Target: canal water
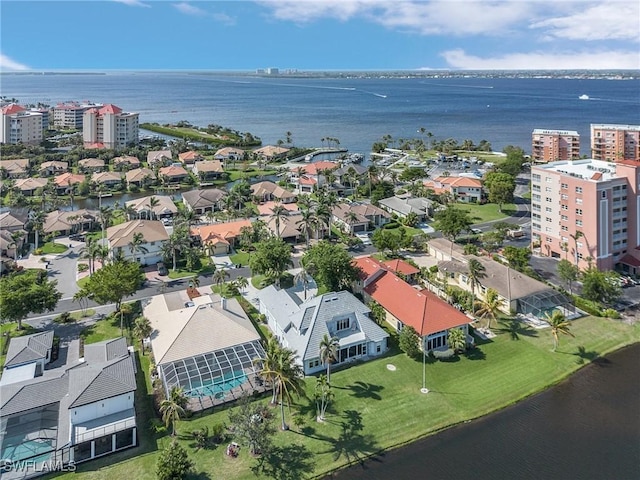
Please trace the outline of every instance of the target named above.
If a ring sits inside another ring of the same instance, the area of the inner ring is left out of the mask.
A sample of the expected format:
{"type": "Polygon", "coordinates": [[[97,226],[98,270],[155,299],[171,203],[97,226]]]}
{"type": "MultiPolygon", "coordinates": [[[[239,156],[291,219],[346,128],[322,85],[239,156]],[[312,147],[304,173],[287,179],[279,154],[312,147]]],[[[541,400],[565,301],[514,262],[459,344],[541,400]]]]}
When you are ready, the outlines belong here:
{"type": "Polygon", "coordinates": [[[472,479],[477,480],[515,479],[558,480],[580,479],[591,480],[640,479],[640,344],[619,351],[582,369],[561,384],[518,404],[486,417],[450,429],[393,451],[388,452],[364,463],[337,473],[332,478],[336,480],[472,479]]]}

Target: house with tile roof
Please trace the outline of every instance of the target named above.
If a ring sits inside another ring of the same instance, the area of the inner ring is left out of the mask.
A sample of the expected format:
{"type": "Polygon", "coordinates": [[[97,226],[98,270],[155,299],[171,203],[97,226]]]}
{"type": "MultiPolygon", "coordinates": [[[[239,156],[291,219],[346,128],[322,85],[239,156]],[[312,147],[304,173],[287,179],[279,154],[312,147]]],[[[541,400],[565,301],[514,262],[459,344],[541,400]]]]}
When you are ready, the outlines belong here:
{"type": "Polygon", "coordinates": [[[147,163],[150,168],[157,166],[167,166],[173,163],[171,150],[160,150],[158,151],[149,151],[147,155],[147,163]]]}
{"type": "Polygon", "coordinates": [[[194,165],[195,162],[204,160],[204,158],[199,152],[191,150],[183,153],[179,153],[178,156],[179,161],[185,165],[194,165]]]}
{"type": "Polygon", "coordinates": [[[46,366],[52,359],[52,354],[54,338],[54,330],[49,330],[43,332],[12,338],[7,352],[0,385],[5,385],[33,377],[42,375],[46,366]]]}
{"type": "Polygon", "coordinates": [[[178,212],[178,208],[170,196],[164,195],[153,195],[139,198],[125,202],[125,207],[130,207],[136,212],[137,218],[144,219],[152,219],[154,220],[174,217],[178,212]]]}
{"type": "Polygon", "coordinates": [[[107,242],[109,249],[110,258],[115,258],[116,255],[121,255],[123,258],[134,261],[142,265],[152,265],[163,260],[162,249],[164,243],[169,240],[169,235],[162,222],[155,220],[146,220],[138,219],[133,220],[109,227],[106,231],[107,242]],[[142,235],[144,242],[140,244],[140,249],[132,251],[130,246],[137,235],[142,235]]]}
{"type": "MultiPolygon", "coordinates": [[[[45,371],[42,375],[2,384],[0,399],[0,417],[3,427],[0,437],[2,448],[2,458],[18,462],[49,462],[59,465],[75,464],[138,445],[134,398],[136,387],[136,369],[134,359],[123,337],[85,345],[84,358],[77,364],[45,371]]],[[[23,471],[21,476],[8,478],[25,478],[23,471]]],[[[47,471],[34,472],[43,475],[47,471]]],[[[8,474],[3,471],[3,478],[8,474]]]]}
{"type": "Polygon", "coordinates": [[[122,177],[119,172],[109,171],[103,172],[97,172],[92,174],[91,178],[91,182],[98,185],[102,185],[109,188],[114,188],[122,186],[122,177]]]}
{"type": "Polygon", "coordinates": [[[59,194],[64,194],[68,192],[70,188],[76,185],[80,184],[85,181],[85,176],[80,174],[76,174],[68,172],[62,174],[55,177],[53,182],[56,184],[57,190],[59,194]]]}
{"type": "Polygon", "coordinates": [[[125,177],[126,182],[130,186],[134,185],[140,188],[155,183],[156,180],[154,172],[150,169],[144,167],[142,168],[137,168],[126,172],[125,177]]]}
{"type": "Polygon", "coordinates": [[[251,192],[258,202],[278,201],[284,204],[288,203],[292,203],[296,201],[296,195],[273,182],[269,181],[263,181],[251,185],[251,192]]]}
{"type": "Polygon", "coordinates": [[[294,167],[290,169],[289,178],[292,184],[296,185],[299,191],[308,193],[312,192],[317,188],[322,187],[326,182],[325,172],[335,170],[339,166],[336,162],[326,161],[319,161],[308,164],[302,165],[298,167],[294,167]]]}
{"type": "Polygon", "coordinates": [[[271,285],[259,291],[258,296],[260,313],[264,314],[271,330],[283,346],[294,350],[297,354],[296,360],[303,368],[305,375],[311,375],[327,369],[320,359],[319,346],[324,335],[337,338],[339,342],[338,357],[334,365],[341,366],[357,360],[365,361],[384,354],[389,348],[388,341],[389,335],[370,318],[371,310],[348,291],[326,293],[303,302],[296,296],[271,285]]]}
{"type": "Polygon", "coordinates": [[[226,191],[215,188],[209,189],[200,189],[187,191],[181,194],[183,203],[188,210],[193,211],[198,215],[202,215],[209,211],[213,212],[223,210],[224,208],[224,200],[227,195],[226,191]]]}
{"type": "Polygon", "coordinates": [[[468,324],[473,320],[428,290],[418,290],[410,285],[377,261],[370,257],[362,257],[354,260],[354,264],[361,270],[360,278],[354,284],[354,291],[362,294],[366,302],[375,301],[383,307],[386,313],[386,321],[399,333],[406,325],[414,328],[422,340],[420,345],[426,352],[437,349],[448,348],[448,331],[454,329],[459,329],[464,332],[470,344],[473,340],[468,333],[468,324]]]}
{"type": "MultiPolygon", "coordinates": [[[[259,368],[253,360],[265,357],[260,335],[236,299],[232,298],[226,299],[212,293],[190,298],[184,290],[155,296],[145,302],[143,309],[145,317],[149,319],[153,330],[150,342],[159,375],[167,395],[174,386],[182,387],[189,400],[189,409],[193,411],[202,410],[238,399],[245,395],[266,391],[266,384],[257,376],[259,368]]],[[[211,290],[207,286],[201,290],[211,290]]]]}
{"type": "Polygon", "coordinates": [[[458,201],[468,203],[480,203],[484,197],[483,183],[481,179],[460,176],[452,177],[439,176],[432,180],[427,180],[423,183],[427,188],[433,190],[435,194],[449,193],[458,201]]]}
{"type": "Polygon", "coordinates": [[[15,186],[23,195],[28,196],[33,196],[38,189],[44,189],[48,183],[48,180],[45,178],[31,178],[19,179],[15,180],[15,186]]]}
{"type": "Polygon", "coordinates": [[[73,233],[89,231],[98,223],[99,213],[94,210],[82,209],[80,210],[68,211],[56,210],[48,213],[45,219],[43,230],[45,234],[53,234],[56,236],[65,236],[73,233]]]}
{"type": "Polygon", "coordinates": [[[16,254],[22,250],[24,244],[27,240],[27,232],[25,228],[27,220],[18,214],[7,211],[0,213],[0,256],[16,258],[16,254]],[[15,234],[18,238],[14,237],[15,234]]]}
{"type": "Polygon", "coordinates": [[[104,160],[97,158],[87,158],[78,161],[78,165],[79,169],[82,173],[93,173],[103,171],[105,168],[105,164],[104,160]]]}
{"type": "Polygon", "coordinates": [[[253,153],[261,157],[267,161],[273,161],[280,158],[284,157],[290,149],[280,146],[268,145],[254,150],[253,153]]]}
{"type": "Polygon", "coordinates": [[[68,163],[61,161],[48,161],[42,163],[38,169],[38,173],[43,176],[49,176],[58,175],[68,171],[68,163]]]}
{"type": "Polygon", "coordinates": [[[218,160],[226,164],[229,161],[233,162],[240,161],[244,158],[245,151],[241,149],[233,147],[223,147],[215,152],[214,157],[215,160],[218,160]]]}
{"type": "Polygon", "coordinates": [[[158,177],[165,183],[172,184],[180,183],[185,180],[189,177],[189,173],[182,166],[178,165],[168,165],[170,166],[163,167],[159,169],[158,177]]]}
{"type": "Polygon", "coordinates": [[[299,212],[299,208],[297,203],[282,203],[274,201],[268,201],[263,203],[257,204],[256,207],[260,216],[269,216],[273,214],[273,209],[276,205],[280,205],[286,209],[290,214],[294,214],[299,212]]]}
{"type": "Polygon", "coordinates": [[[201,181],[213,180],[221,178],[225,175],[224,169],[222,163],[218,160],[204,160],[200,161],[196,161],[193,167],[193,173],[197,175],[201,181]]]}
{"type": "Polygon", "coordinates": [[[8,178],[16,179],[21,178],[26,178],[28,174],[29,165],[30,163],[29,159],[2,159],[0,162],[0,170],[3,170],[8,178]]]}
{"type": "Polygon", "coordinates": [[[112,164],[115,170],[120,171],[127,171],[133,169],[139,168],[141,164],[140,160],[136,157],[132,156],[119,156],[112,159],[112,164]]]}
{"type": "Polygon", "coordinates": [[[244,219],[235,221],[208,225],[202,225],[190,228],[190,236],[198,238],[204,247],[208,247],[212,255],[225,254],[229,253],[236,243],[244,227],[251,228],[252,220],[244,219]]]}
{"type": "Polygon", "coordinates": [[[395,196],[379,200],[379,204],[381,208],[392,214],[394,214],[401,218],[403,218],[412,213],[416,214],[419,222],[423,222],[433,215],[433,201],[427,198],[421,197],[402,197],[395,196]]]}

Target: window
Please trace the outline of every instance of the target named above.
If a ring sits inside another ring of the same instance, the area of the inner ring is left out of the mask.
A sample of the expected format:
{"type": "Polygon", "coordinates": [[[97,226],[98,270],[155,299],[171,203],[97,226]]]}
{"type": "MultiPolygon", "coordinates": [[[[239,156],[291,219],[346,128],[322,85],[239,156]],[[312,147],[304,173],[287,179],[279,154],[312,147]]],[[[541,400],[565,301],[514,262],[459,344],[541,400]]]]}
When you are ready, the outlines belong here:
{"type": "Polygon", "coordinates": [[[562,231],[568,231],[568,227],[566,225],[562,225],[561,228],[562,231]]]}
{"type": "Polygon", "coordinates": [[[575,192],[578,193],[582,193],[582,187],[578,186],[575,187],[575,192]]]}
{"type": "Polygon", "coordinates": [[[546,187],[545,190],[547,192],[551,192],[552,190],[552,188],[550,187],[546,187]]]}
{"type": "Polygon", "coordinates": [[[577,220],[576,221],[576,226],[583,226],[583,221],[579,219],[577,220]]]}
{"type": "Polygon", "coordinates": [[[582,205],[582,199],[580,198],[576,198],[576,204],[581,205],[582,205]]]}
{"type": "Polygon", "coordinates": [[[541,180],[541,176],[538,174],[532,174],[532,181],[537,181],[539,182],[541,180]]]}
{"type": "Polygon", "coordinates": [[[578,249],[582,248],[583,247],[583,243],[578,241],[577,243],[576,241],[576,245],[578,249]]]}
{"type": "Polygon", "coordinates": [[[539,201],[541,200],[541,196],[538,194],[532,194],[532,200],[535,201],[539,201]]]}
{"type": "Polygon", "coordinates": [[[607,197],[606,192],[607,191],[602,191],[601,194],[601,198],[603,198],[603,199],[607,197]]]}
{"type": "Polygon", "coordinates": [[[552,243],[552,238],[550,237],[546,237],[546,240],[544,240],[548,243],[552,243]]]}
{"type": "Polygon", "coordinates": [[[552,182],[552,178],[550,177],[545,177],[545,182],[550,183],[552,182]]]}
{"type": "Polygon", "coordinates": [[[561,197],[562,200],[568,200],[568,195],[566,194],[562,194],[561,197]]]}
{"type": "Polygon", "coordinates": [[[576,215],[580,215],[581,217],[582,213],[582,209],[576,209],[575,211],[576,215]]]}
{"type": "Polygon", "coordinates": [[[547,213],[552,213],[552,211],[553,211],[551,207],[546,207],[545,210],[547,213]]]}
{"type": "Polygon", "coordinates": [[[552,218],[548,217],[545,217],[545,221],[548,222],[552,222],[552,218]]]}
{"type": "Polygon", "coordinates": [[[568,221],[568,216],[564,215],[561,215],[561,220],[564,221],[568,221]]]}
{"type": "Polygon", "coordinates": [[[545,200],[546,202],[550,203],[552,202],[552,198],[550,197],[546,197],[545,200]]]}
{"type": "Polygon", "coordinates": [[[564,183],[562,183],[561,186],[562,189],[568,189],[568,184],[564,183]]]}
{"type": "Polygon", "coordinates": [[[568,210],[568,205],[564,204],[562,205],[561,206],[561,210],[566,210],[564,211],[568,210]]]}
{"type": "Polygon", "coordinates": [[[536,184],[532,185],[532,190],[535,192],[539,192],[541,191],[541,187],[538,185],[534,185],[536,184]]]}
{"type": "Polygon", "coordinates": [[[347,319],[342,319],[337,321],[336,323],[336,327],[337,331],[339,331],[347,329],[350,327],[350,323],[349,318],[345,318],[347,319]]]}

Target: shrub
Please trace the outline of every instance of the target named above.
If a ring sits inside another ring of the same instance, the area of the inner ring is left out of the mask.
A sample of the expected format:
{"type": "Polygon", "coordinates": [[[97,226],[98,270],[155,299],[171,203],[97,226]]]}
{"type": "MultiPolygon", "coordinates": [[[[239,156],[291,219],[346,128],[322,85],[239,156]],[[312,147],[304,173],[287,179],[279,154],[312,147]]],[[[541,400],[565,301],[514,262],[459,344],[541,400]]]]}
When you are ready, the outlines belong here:
{"type": "Polygon", "coordinates": [[[617,319],[621,318],[621,316],[619,312],[611,308],[606,308],[602,313],[605,317],[613,319],[617,319]]]}
{"type": "Polygon", "coordinates": [[[399,226],[398,222],[394,221],[391,221],[387,223],[381,228],[386,229],[394,229],[399,227],[399,226]]]}
{"type": "Polygon", "coordinates": [[[89,265],[83,263],[79,263],[78,266],[78,272],[84,272],[88,270],[89,269],[89,265]]]}
{"type": "Polygon", "coordinates": [[[574,295],[573,299],[576,307],[585,312],[591,315],[600,317],[604,316],[604,314],[599,303],[574,295]]]}
{"type": "Polygon", "coordinates": [[[454,357],[456,353],[451,349],[449,348],[445,350],[435,350],[431,352],[434,357],[435,358],[439,360],[444,361],[448,360],[454,357]]]}
{"type": "Polygon", "coordinates": [[[54,322],[64,324],[73,322],[75,319],[73,318],[69,312],[63,312],[54,318],[54,322]]]}

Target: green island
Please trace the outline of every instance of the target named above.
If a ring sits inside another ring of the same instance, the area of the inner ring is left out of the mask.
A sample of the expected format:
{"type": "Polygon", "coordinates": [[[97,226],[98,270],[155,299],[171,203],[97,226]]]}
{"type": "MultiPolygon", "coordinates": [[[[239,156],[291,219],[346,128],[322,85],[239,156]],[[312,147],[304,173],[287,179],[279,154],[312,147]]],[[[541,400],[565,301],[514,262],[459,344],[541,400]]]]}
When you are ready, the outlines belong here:
{"type": "Polygon", "coordinates": [[[200,127],[194,126],[185,121],[181,121],[174,125],[170,124],[161,125],[157,123],[144,123],[140,124],[140,128],[157,133],[213,145],[247,147],[257,146],[261,145],[261,139],[248,133],[243,133],[216,125],[210,125],[206,127],[200,127]]]}
{"type": "MultiPolygon", "coordinates": [[[[195,463],[195,479],[224,471],[224,479],[287,478],[322,478],[336,470],[457,424],[475,419],[508,406],[558,383],[597,358],[640,340],[640,324],[629,324],[616,320],[589,316],[571,321],[571,328],[575,338],[563,336],[556,352],[552,351],[553,338],[550,331],[527,329],[514,323],[498,324],[496,337],[490,340],[478,340],[475,348],[449,361],[441,361],[426,357],[426,385],[431,392],[422,394],[422,357],[412,359],[400,351],[393,333],[390,352],[383,357],[332,372],[331,381],[335,396],[323,423],[316,422],[313,395],[314,377],[307,377],[306,388],[308,399],[299,398],[286,415],[292,429],[275,433],[272,450],[262,457],[253,457],[244,446],[236,458],[225,455],[225,443],[197,449],[190,432],[207,426],[211,429],[220,424],[229,425],[229,414],[237,407],[226,407],[196,414],[177,423],[177,439],[195,463]],[[303,420],[293,422],[291,416],[296,410],[303,420]]],[[[151,388],[148,375],[150,357],[139,355],[138,388],[136,395],[140,443],[139,447],[77,466],[82,478],[101,479],[123,478],[154,479],[159,452],[171,442],[172,437],[164,431],[157,433],[146,427],[152,423],[151,388]]],[[[270,406],[278,426],[280,407],[270,406]]],[[[270,397],[266,394],[255,401],[268,405],[270,397]]],[[[76,474],[65,474],[57,478],[78,478],[76,474]]],[[[234,440],[230,434],[225,441],[234,440]]]]}

